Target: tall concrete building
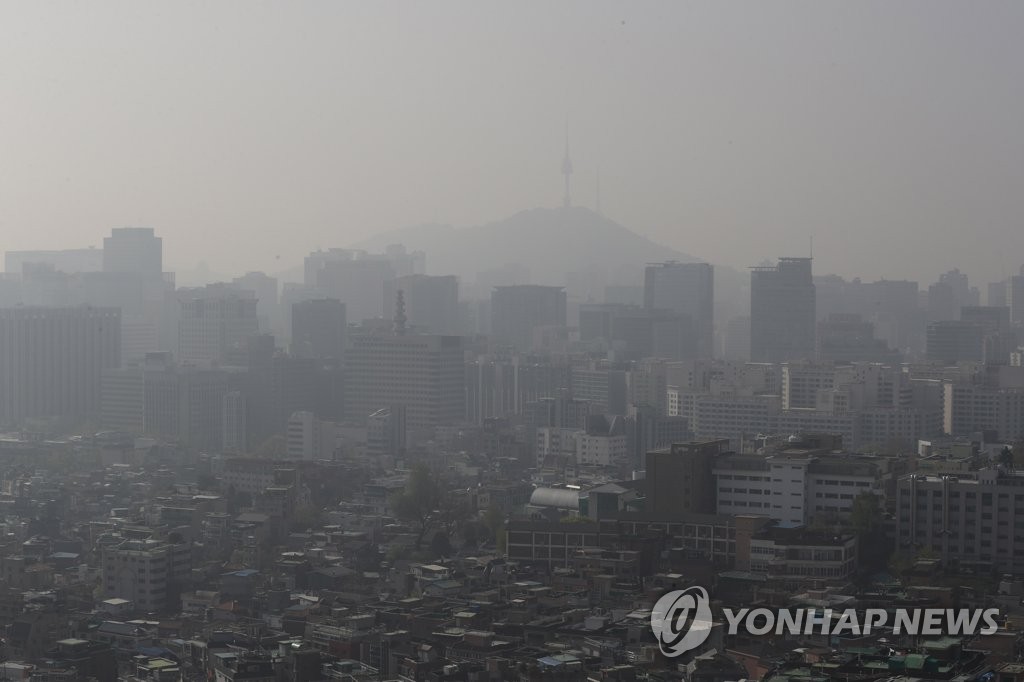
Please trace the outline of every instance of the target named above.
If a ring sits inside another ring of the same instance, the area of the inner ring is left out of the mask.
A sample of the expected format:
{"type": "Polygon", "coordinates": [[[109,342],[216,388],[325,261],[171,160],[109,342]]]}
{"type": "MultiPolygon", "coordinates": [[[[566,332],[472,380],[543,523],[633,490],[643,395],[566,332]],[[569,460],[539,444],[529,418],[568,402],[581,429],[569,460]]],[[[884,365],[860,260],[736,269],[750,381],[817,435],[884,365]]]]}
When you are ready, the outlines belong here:
{"type": "Polygon", "coordinates": [[[898,547],[927,550],[942,561],[945,566],[1019,575],[1024,574],[1024,526],[1020,521],[1024,516],[1024,472],[1007,472],[994,468],[960,473],[956,476],[907,475],[899,479],[897,487],[896,526],[898,547]]]}
{"type": "Polygon", "coordinates": [[[816,308],[815,286],[812,275],[811,258],[781,258],[776,266],[762,266],[751,268],[751,362],[780,362],[813,358],[815,354],[816,308]]]}
{"type": "Polygon", "coordinates": [[[153,228],[128,227],[112,229],[111,236],[104,238],[103,253],[103,271],[108,272],[134,272],[160,276],[162,272],[162,238],[156,237],[153,228]]]}
{"type": "Polygon", "coordinates": [[[26,418],[55,416],[77,418],[99,417],[102,376],[105,369],[116,367],[120,364],[121,315],[118,309],[85,307],[65,308],[21,307],[0,310],[0,423],[14,424],[26,418]]]}
{"type": "Polygon", "coordinates": [[[257,300],[256,308],[260,328],[268,331],[278,329],[280,325],[279,296],[279,284],[277,278],[270,276],[263,272],[253,271],[232,280],[232,285],[239,290],[251,292],[257,300]]]}
{"type": "Polygon", "coordinates": [[[216,450],[222,448],[225,431],[224,410],[228,403],[228,376],[224,370],[175,365],[165,354],[152,354],[140,369],[143,379],[143,432],[148,435],[176,440],[195,449],[216,450]]]}
{"type": "Polygon", "coordinates": [[[345,361],[347,372],[346,413],[349,419],[362,422],[381,409],[394,405],[405,405],[408,429],[420,429],[461,422],[465,413],[465,370],[462,337],[433,335],[367,334],[353,337],[345,361]]]}
{"type": "Polygon", "coordinates": [[[122,598],[133,602],[136,609],[142,612],[164,612],[180,606],[180,593],[190,577],[192,545],[188,543],[173,544],[151,539],[137,540],[133,539],[103,548],[101,569],[104,595],[108,598],[122,598]]]}
{"type": "Polygon", "coordinates": [[[22,251],[6,251],[5,256],[5,272],[12,275],[18,275],[22,274],[24,267],[33,264],[46,264],[55,270],[69,274],[88,272],[97,272],[103,270],[103,250],[93,248],[81,249],[22,251]]]}
{"type": "Polygon", "coordinates": [[[403,291],[408,325],[417,331],[435,334],[456,334],[460,331],[459,318],[459,288],[458,279],[455,275],[435,276],[420,274],[411,274],[387,281],[384,286],[383,299],[385,317],[390,318],[394,316],[397,291],[403,291]]]}
{"type": "Polygon", "coordinates": [[[958,362],[979,362],[983,360],[984,340],[986,333],[985,324],[958,320],[943,320],[928,324],[927,330],[927,358],[929,362],[953,365],[958,362]]]}
{"type": "Polygon", "coordinates": [[[716,457],[728,450],[729,440],[710,440],[701,442],[675,443],[670,447],[648,452],[646,458],[646,470],[647,492],[650,512],[660,518],[677,518],[688,512],[694,512],[711,514],[715,512],[715,490],[713,468],[716,457]]]}
{"type": "Polygon", "coordinates": [[[239,291],[229,287],[211,285],[203,289],[181,290],[177,294],[180,306],[178,328],[179,332],[177,356],[182,362],[200,364],[214,364],[223,362],[231,351],[244,348],[246,339],[258,333],[257,301],[251,292],[239,291]]]}
{"type": "Polygon", "coordinates": [[[335,299],[314,299],[299,302],[292,305],[291,320],[291,351],[293,357],[343,361],[346,338],[346,305],[335,299]]]}
{"type": "Polygon", "coordinates": [[[326,260],[313,272],[314,280],[312,287],[324,296],[337,299],[346,304],[346,308],[349,319],[357,322],[367,319],[379,318],[383,316],[382,293],[385,282],[394,278],[395,272],[392,263],[388,260],[365,258],[350,260],[326,260]]]}
{"type": "Polygon", "coordinates": [[[1024,267],[1022,267],[1022,271],[1020,275],[1010,277],[1006,285],[1006,304],[1010,309],[1010,316],[1011,322],[1015,325],[1024,325],[1024,267]]]}
{"type": "Polygon", "coordinates": [[[713,266],[706,263],[689,263],[667,262],[658,264],[649,264],[645,271],[644,302],[646,310],[667,310],[687,317],[688,329],[684,346],[685,356],[678,359],[712,358],[714,333],[713,322],[713,285],[714,279],[713,266]]]}
{"type": "Polygon", "coordinates": [[[561,287],[534,285],[496,286],[491,295],[492,335],[496,342],[511,345],[524,350],[529,349],[533,344],[535,330],[542,327],[565,326],[567,318],[567,301],[565,289],[561,287]]]}

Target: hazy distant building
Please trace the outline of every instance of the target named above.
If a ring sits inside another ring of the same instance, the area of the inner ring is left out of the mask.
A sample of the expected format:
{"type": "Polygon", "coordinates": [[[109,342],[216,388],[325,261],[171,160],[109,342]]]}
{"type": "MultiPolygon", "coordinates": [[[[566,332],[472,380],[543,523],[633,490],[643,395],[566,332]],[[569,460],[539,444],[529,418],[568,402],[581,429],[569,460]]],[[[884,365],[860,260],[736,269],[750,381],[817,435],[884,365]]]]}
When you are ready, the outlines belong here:
{"type": "Polygon", "coordinates": [[[436,276],[415,274],[399,277],[385,282],[383,294],[384,316],[391,319],[394,315],[397,290],[403,291],[407,323],[413,329],[422,332],[436,334],[456,334],[460,332],[459,313],[459,286],[458,279],[455,275],[436,276]]]}
{"type": "Polygon", "coordinates": [[[685,359],[709,358],[713,356],[714,326],[713,322],[714,280],[713,266],[706,263],[689,263],[667,262],[658,264],[649,264],[645,271],[644,307],[649,310],[668,310],[678,314],[688,316],[690,328],[687,351],[685,359]]]}
{"type": "Polygon", "coordinates": [[[979,323],[955,320],[944,320],[931,323],[927,328],[927,360],[932,363],[953,364],[960,362],[981,362],[984,358],[984,348],[983,343],[986,332],[985,326],[979,323]]]}
{"type": "Polygon", "coordinates": [[[244,347],[246,339],[258,332],[257,301],[251,293],[238,291],[228,287],[209,286],[204,289],[178,291],[178,297],[180,306],[178,358],[181,362],[202,364],[219,363],[225,360],[230,351],[244,347]]]}
{"type": "Polygon", "coordinates": [[[1010,277],[1006,285],[1006,303],[1010,309],[1010,316],[1011,322],[1015,325],[1024,325],[1024,272],[1023,274],[1010,277]]]}
{"type": "Polygon", "coordinates": [[[812,279],[811,258],[781,258],[776,266],[764,266],[751,268],[751,362],[780,362],[812,358],[815,353],[816,309],[815,286],[812,279]]]}
{"type": "Polygon", "coordinates": [[[148,274],[159,277],[162,273],[162,239],[155,236],[153,228],[127,227],[113,229],[110,237],[104,238],[103,251],[103,271],[108,272],[134,272],[148,274]]]}
{"type": "Polygon", "coordinates": [[[567,317],[567,302],[565,289],[560,287],[533,285],[496,286],[491,295],[492,334],[496,342],[511,345],[523,350],[529,349],[533,345],[534,333],[537,328],[553,326],[565,326],[567,317]]]}
{"type": "Polygon", "coordinates": [[[13,424],[30,417],[51,417],[94,418],[99,416],[102,376],[105,369],[119,366],[120,361],[121,315],[118,309],[84,307],[64,308],[20,307],[0,310],[0,423],[13,424]]]}
{"type": "Polygon", "coordinates": [[[858,314],[847,314],[833,313],[825,320],[818,323],[817,340],[818,351],[816,356],[819,361],[828,363],[861,361],[887,363],[900,361],[900,352],[891,350],[884,341],[875,337],[874,326],[871,322],[866,321],[858,314]]]}
{"type": "Polygon", "coordinates": [[[346,305],[335,299],[313,299],[292,304],[291,320],[292,356],[322,360],[332,359],[339,362],[343,361],[346,338],[346,305]]]}
{"type": "MultiPolygon", "coordinates": [[[[383,315],[382,294],[384,284],[397,275],[393,261],[384,256],[372,256],[360,251],[333,249],[327,252],[319,251],[311,254],[305,259],[306,288],[318,292],[320,297],[334,298],[346,304],[348,319],[357,322],[367,319],[379,318],[383,315]]],[[[400,265],[404,260],[399,258],[400,265]]]]}
{"type": "Polygon", "coordinates": [[[247,428],[247,402],[245,394],[238,390],[229,390],[224,394],[222,412],[222,447],[225,452],[245,453],[248,447],[247,428]]]}
{"type": "Polygon", "coordinates": [[[405,406],[408,427],[418,429],[458,423],[465,415],[465,370],[462,337],[434,335],[401,335],[392,333],[356,335],[352,338],[346,357],[346,415],[350,419],[361,423],[382,408],[400,404],[405,406]]]}
{"type": "Polygon", "coordinates": [[[401,405],[393,405],[381,409],[369,416],[367,420],[367,454],[372,457],[391,456],[401,455],[405,451],[407,439],[406,408],[401,405]]]}
{"type": "Polygon", "coordinates": [[[228,376],[223,370],[176,365],[166,354],[151,354],[140,369],[143,379],[143,432],[147,435],[179,442],[190,447],[203,450],[220,450],[223,446],[225,397],[228,392],[228,376]]]}
{"type": "Polygon", "coordinates": [[[239,290],[251,292],[257,300],[256,308],[260,328],[268,331],[277,328],[279,323],[279,293],[278,280],[262,272],[249,272],[232,280],[232,285],[239,290]]]}
{"type": "Polygon", "coordinates": [[[5,256],[5,272],[14,275],[21,275],[25,266],[32,264],[45,264],[58,271],[70,274],[88,272],[97,272],[103,270],[103,250],[99,249],[90,248],[82,249],[45,250],[27,251],[6,251],[5,256]]]}

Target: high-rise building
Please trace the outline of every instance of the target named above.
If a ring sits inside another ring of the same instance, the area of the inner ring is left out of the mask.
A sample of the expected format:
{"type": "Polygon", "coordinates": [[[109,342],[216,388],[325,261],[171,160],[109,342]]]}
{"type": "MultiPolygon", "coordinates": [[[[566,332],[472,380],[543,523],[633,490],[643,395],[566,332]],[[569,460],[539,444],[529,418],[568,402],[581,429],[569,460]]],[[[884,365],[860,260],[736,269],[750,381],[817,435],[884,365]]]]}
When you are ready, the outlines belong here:
{"type": "Polygon", "coordinates": [[[1024,271],[1022,274],[1010,277],[1006,286],[1006,304],[1010,309],[1010,316],[1011,322],[1015,325],[1024,325],[1024,271]]]}
{"type": "Polygon", "coordinates": [[[224,370],[175,365],[167,354],[151,354],[138,370],[142,374],[143,388],[143,431],[146,435],[175,440],[193,448],[205,450],[222,449],[225,430],[224,410],[227,404],[228,376],[224,370]]]}
{"type": "Polygon", "coordinates": [[[301,358],[311,358],[319,360],[334,360],[341,362],[344,356],[346,333],[346,305],[335,299],[312,299],[293,304],[291,316],[292,339],[291,346],[292,355],[301,358]]]}
{"type": "Polygon", "coordinates": [[[257,300],[256,306],[260,329],[273,330],[278,328],[280,323],[279,316],[279,287],[277,278],[272,277],[263,272],[249,272],[232,280],[232,285],[239,290],[251,292],[257,300]]]}
{"type": "Polygon", "coordinates": [[[158,276],[162,275],[162,239],[155,236],[153,228],[127,227],[112,229],[111,236],[104,238],[103,253],[103,271],[108,272],[135,272],[158,276]]]}
{"type": "Polygon", "coordinates": [[[380,409],[394,405],[405,405],[408,427],[419,429],[458,423],[463,419],[465,412],[465,368],[462,338],[455,336],[383,334],[366,334],[353,337],[346,355],[346,414],[349,419],[362,422],[380,409]]]}
{"type": "Polygon", "coordinates": [[[496,286],[491,295],[492,334],[496,342],[512,345],[523,350],[529,349],[533,344],[535,330],[542,327],[565,326],[567,317],[567,302],[565,289],[561,287],[534,285],[496,286]]]}
{"type": "Polygon", "coordinates": [[[58,271],[70,274],[88,272],[97,272],[103,270],[103,250],[92,248],[86,249],[43,250],[35,251],[6,251],[5,256],[5,272],[14,275],[21,275],[25,266],[35,264],[45,264],[58,271]]]}
{"type": "Polygon", "coordinates": [[[359,259],[343,260],[326,260],[313,272],[314,280],[311,286],[323,296],[336,299],[346,304],[348,318],[353,321],[380,318],[383,314],[382,295],[384,283],[394,278],[395,272],[392,264],[389,260],[364,257],[359,259]]]}
{"type": "Polygon", "coordinates": [[[120,361],[121,315],[118,309],[84,307],[64,308],[22,307],[0,310],[0,423],[12,424],[27,418],[55,416],[77,418],[99,418],[102,377],[105,369],[119,366],[120,361]]]}
{"type": "Polygon", "coordinates": [[[239,453],[246,452],[248,444],[247,433],[247,402],[245,394],[238,390],[230,390],[225,393],[223,400],[222,417],[223,428],[222,433],[222,446],[225,451],[239,453]]]}
{"type": "Polygon", "coordinates": [[[403,453],[406,447],[407,436],[406,431],[406,408],[401,405],[393,405],[382,409],[369,416],[367,423],[367,454],[372,457],[389,456],[397,456],[403,453]]]}
{"type": "Polygon", "coordinates": [[[751,269],[751,361],[756,362],[780,362],[813,358],[815,353],[816,311],[815,285],[812,279],[811,258],[781,258],[776,266],[760,266],[751,269]]]}
{"type": "Polygon", "coordinates": [[[713,266],[706,263],[689,263],[667,262],[647,265],[645,272],[644,303],[647,310],[668,310],[687,317],[688,328],[687,341],[684,347],[686,357],[676,358],[683,359],[711,358],[713,354],[713,285],[714,279],[713,266]]]}
{"type": "Polygon", "coordinates": [[[224,362],[230,352],[244,347],[246,339],[258,333],[257,302],[251,292],[239,291],[229,287],[212,285],[203,289],[181,290],[177,293],[180,305],[178,358],[184,363],[209,364],[224,362]]]}
{"type": "Polygon", "coordinates": [[[459,288],[458,279],[455,275],[436,276],[415,274],[404,276],[385,282],[383,296],[384,316],[391,319],[394,315],[397,291],[403,291],[408,326],[418,331],[435,334],[456,334],[460,331],[459,316],[459,288]]]}
{"type": "Polygon", "coordinates": [[[953,364],[960,362],[982,362],[984,355],[983,351],[986,328],[984,324],[958,320],[945,320],[930,323],[927,328],[927,360],[932,363],[953,364]]]}

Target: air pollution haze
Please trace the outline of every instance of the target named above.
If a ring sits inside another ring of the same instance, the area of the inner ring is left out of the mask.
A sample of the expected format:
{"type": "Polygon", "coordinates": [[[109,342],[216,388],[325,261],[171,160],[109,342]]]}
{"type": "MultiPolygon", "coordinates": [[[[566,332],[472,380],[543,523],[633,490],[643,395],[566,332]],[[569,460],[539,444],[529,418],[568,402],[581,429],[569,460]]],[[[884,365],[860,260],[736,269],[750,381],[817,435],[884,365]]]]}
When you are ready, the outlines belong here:
{"type": "Polygon", "coordinates": [[[816,274],[931,281],[955,265],[981,283],[1016,273],[1024,246],[1024,155],[1022,78],[1024,7],[1019,3],[902,2],[587,3],[201,2],[9,3],[0,8],[0,77],[5,101],[0,119],[0,228],[7,251],[95,245],[112,225],[150,225],[165,237],[168,268],[187,270],[202,262],[227,276],[258,268],[275,274],[297,266],[312,249],[358,244],[386,231],[429,223],[466,228],[500,221],[527,209],[561,206],[566,127],[572,162],[571,203],[595,210],[658,245],[714,264],[742,268],[779,256],[803,256],[813,242],[816,274]]]}

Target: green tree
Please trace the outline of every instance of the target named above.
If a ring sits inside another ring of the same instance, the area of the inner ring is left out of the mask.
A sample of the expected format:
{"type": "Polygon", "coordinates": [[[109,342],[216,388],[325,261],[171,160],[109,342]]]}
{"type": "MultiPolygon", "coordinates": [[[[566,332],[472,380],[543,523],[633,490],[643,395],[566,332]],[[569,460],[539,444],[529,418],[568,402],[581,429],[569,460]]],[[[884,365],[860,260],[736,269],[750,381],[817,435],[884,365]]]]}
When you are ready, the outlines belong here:
{"type": "Polygon", "coordinates": [[[880,498],[875,493],[864,491],[854,499],[850,516],[850,524],[852,531],[858,536],[858,543],[860,563],[863,568],[870,570],[879,570],[885,567],[889,558],[890,550],[889,541],[885,534],[884,523],[884,514],[880,498]]]}
{"type": "Polygon", "coordinates": [[[417,464],[411,470],[403,491],[392,498],[391,505],[394,512],[399,519],[415,524],[417,535],[414,549],[419,550],[424,536],[440,522],[441,491],[437,479],[425,465],[417,464]]]}
{"type": "Polygon", "coordinates": [[[873,493],[865,491],[858,495],[853,502],[850,517],[851,526],[856,533],[861,534],[870,532],[881,526],[883,519],[883,513],[879,497],[873,493]]]}

